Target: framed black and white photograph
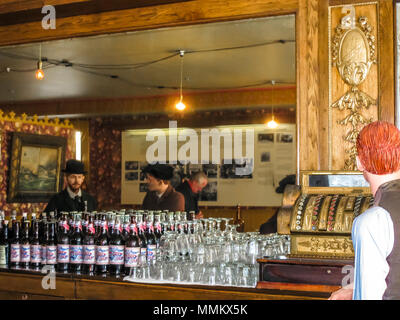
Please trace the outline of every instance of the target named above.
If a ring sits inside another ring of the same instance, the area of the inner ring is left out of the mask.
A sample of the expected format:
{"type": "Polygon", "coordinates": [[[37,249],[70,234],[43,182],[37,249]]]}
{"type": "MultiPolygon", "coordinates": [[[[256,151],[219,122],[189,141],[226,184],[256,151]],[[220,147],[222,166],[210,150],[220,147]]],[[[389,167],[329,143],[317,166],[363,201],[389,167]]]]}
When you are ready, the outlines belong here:
{"type": "Polygon", "coordinates": [[[258,136],[258,142],[265,143],[273,143],[274,141],[274,133],[259,133],[258,136]]]}
{"type": "Polygon", "coordinates": [[[202,171],[206,174],[208,178],[217,178],[218,174],[218,165],[216,164],[203,164],[202,167],[202,171]]]}
{"type": "Polygon", "coordinates": [[[138,170],[139,162],[137,161],[126,161],[125,164],[125,170],[138,170]]]}
{"type": "Polygon", "coordinates": [[[277,142],[280,143],[293,143],[293,135],[288,133],[279,133],[281,134],[277,134],[277,142]]]}
{"type": "Polygon", "coordinates": [[[235,159],[233,160],[223,160],[220,169],[220,178],[225,179],[252,179],[252,174],[254,167],[254,163],[253,159],[235,159]]]}
{"type": "Polygon", "coordinates": [[[138,176],[138,172],[126,172],[125,175],[125,180],[128,181],[137,181],[139,177],[138,176]]]}

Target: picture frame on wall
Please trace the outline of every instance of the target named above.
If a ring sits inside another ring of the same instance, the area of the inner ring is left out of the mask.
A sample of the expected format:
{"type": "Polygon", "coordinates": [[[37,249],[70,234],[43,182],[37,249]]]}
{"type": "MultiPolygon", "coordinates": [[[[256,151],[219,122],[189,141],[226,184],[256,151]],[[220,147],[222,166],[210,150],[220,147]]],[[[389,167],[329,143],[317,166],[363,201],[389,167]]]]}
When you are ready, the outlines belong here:
{"type": "Polygon", "coordinates": [[[40,203],[49,201],[52,196],[62,190],[63,185],[62,170],[65,164],[65,159],[67,142],[67,138],[53,136],[30,134],[14,132],[12,136],[11,155],[8,190],[7,202],[12,203],[40,203]]]}

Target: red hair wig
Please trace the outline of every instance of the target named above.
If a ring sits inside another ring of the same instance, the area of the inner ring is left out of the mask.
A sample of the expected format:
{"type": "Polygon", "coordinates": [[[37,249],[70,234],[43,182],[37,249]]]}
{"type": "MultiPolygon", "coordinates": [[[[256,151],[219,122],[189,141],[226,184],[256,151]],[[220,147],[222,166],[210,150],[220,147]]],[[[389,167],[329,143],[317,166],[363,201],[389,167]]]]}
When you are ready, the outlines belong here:
{"type": "Polygon", "coordinates": [[[359,159],[367,172],[374,174],[379,175],[389,174],[400,170],[400,132],[397,127],[390,123],[381,121],[376,121],[364,127],[361,131],[357,139],[357,150],[359,159]]]}

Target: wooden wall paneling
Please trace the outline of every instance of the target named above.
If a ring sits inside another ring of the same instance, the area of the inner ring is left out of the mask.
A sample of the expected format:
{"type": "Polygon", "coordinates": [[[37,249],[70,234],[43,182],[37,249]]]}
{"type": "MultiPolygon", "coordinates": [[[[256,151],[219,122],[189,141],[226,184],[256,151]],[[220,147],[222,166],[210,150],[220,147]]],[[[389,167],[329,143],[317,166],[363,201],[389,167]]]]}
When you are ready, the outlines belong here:
{"type": "Polygon", "coordinates": [[[64,297],[68,299],[73,299],[75,295],[75,285],[73,281],[59,277],[56,278],[56,289],[51,289],[47,290],[43,289],[42,284],[42,280],[45,275],[32,275],[24,274],[6,273],[2,272],[0,275],[0,291],[5,292],[14,292],[29,295],[36,295],[47,296],[64,297]]]}
{"type": "Polygon", "coordinates": [[[173,26],[251,18],[269,15],[274,15],[292,13],[296,11],[298,6],[298,0],[277,1],[273,0],[255,0],[251,1],[235,0],[226,1],[222,0],[194,0],[188,2],[116,11],[57,19],[57,29],[42,30],[41,22],[34,22],[18,25],[4,26],[0,27],[0,46],[58,39],[83,36],[130,31],[173,26]]]}
{"type": "MultiPolygon", "coordinates": [[[[158,95],[160,96],[115,98],[113,99],[78,99],[7,103],[2,108],[16,112],[26,112],[30,110],[34,110],[35,114],[52,116],[69,115],[79,116],[80,115],[146,114],[165,113],[175,113],[175,105],[179,97],[176,95],[158,95]]],[[[185,93],[185,98],[188,108],[184,113],[187,114],[200,111],[219,110],[239,108],[256,108],[269,106],[272,96],[274,96],[274,106],[290,106],[295,109],[296,103],[296,86],[283,86],[277,85],[273,92],[271,88],[243,90],[196,93],[185,93]]]]}
{"type": "Polygon", "coordinates": [[[328,35],[328,0],[319,1],[318,32],[319,54],[318,58],[319,62],[319,111],[318,125],[319,139],[320,142],[318,147],[320,155],[320,170],[329,170],[329,117],[328,113],[329,95],[329,70],[328,35]]]}
{"type": "Polygon", "coordinates": [[[298,136],[300,156],[298,170],[319,170],[321,165],[320,163],[319,148],[320,142],[318,121],[319,117],[319,41],[318,19],[319,15],[319,0],[299,0],[299,12],[296,20],[297,62],[297,91],[298,97],[297,112],[298,136]]]}
{"type": "MultiPolygon", "coordinates": [[[[331,170],[343,170],[345,167],[345,162],[348,158],[346,151],[352,147],[351,143],[344,140],[344,138],[352,128],[350,124],[345,126],[337,123],[344,119],[350,112],[346,109],[341,111],[337,108],[332,108],[331,105],[344,95],[350,88],[341,78],[336,67],[330,65],[331,71],[331,81],[330,86],[331,96],[331,100],[329,104],[329,111],[331,115],[330,132],[331,156],[331,170]]],[[[378,38],[377,30],[378,26],[378,18],[377,14],[378,10],[376,3],[364,5],[355,5],[356,22],[362,16],[367,16],[369,24],[373,27],[373,32],[377,40],[376,46],[380,47],[380,42],[378,38]]],[[[359,87],[360,90],[368,94],[374,99],[378,99],[378,64],[373,64],[365,81],[359,87]]],[[[331,35],[330,42],[341,19],[344,15],[342,12],[342,6],[330,8],[330,17],[331,25],[329,26],[331,35]]],[[[374,120],[378,120],[378,110],[377,106],[373,106],[366,110],[360,110],[364,117],[367,119],[373,118],[374,120]]]]}
{"type": "Polygon", "coordinates": [[[395,48],[394,44],[395,40],[395,30],[394,9],[393,0],[379,0],[379,33],[379,45],[378,49],[379,73],[379,120],[387,121],[393,123],[395,120],[395,48]]]}
{"type": "Polygon", "coordinates": [[[392,0],[367,0],[363,1],[345,0],[330,0],[328,5],[332,6],[361,3],[365,4],[378,2],[378,16],[379,24],[375,26],[378,31],[378,59],[379,63],[378,67],[379,77],[378,75],[379,97],[379,120],[388,121],[394,124],[395,114],[395,59],[394,36],[395,32],[394,28],[395,24],[394,17],[394,5],[392,0]]]}
{"type": "MultiPolygon", "coordinates": [[[[255,208],[251,208],[241,207],[241,215],[244,222],[244,232],[250,232],[259,231],[260,226],[272,217],[275,213],[278,208],[276,207],[255,208]]],[[[214,208],[200,207],[201,210],[205,218],[213,217],[218,218],[235,218],[236,214],[236,208],[232,207],[228,208],[214,208]]],[[[224,228],[224,226],[221,227],[224,228]]]]}
{"type": "MultiPolygon", "coordinates": [[[[98,299],[139,300],[300,300],[306,298],[303,296],[297,296],[289,293],[285,294],[278,294],[273,291],[254,289],[241,290],[236,288],[232,290],[221,288],[208,289],[201,286],[190,286],[192,287],[173,285],[153,285],[134,283],[126,283],[107,281],[85,280],[76,280],[76,285],[77,299],[98,299]]],[[[307,297],[307,299],[322,299],[314,297],[307,297]]]]}
{"type": "Polygon", "coordinates": [[[0,4],[0,14],[7,13],[37,9],[41,8],[45,5],[54,5],[52,6],[62,5],[81,2],[87,2],[92,0],[35,0],[2,0],[0,4]]]}
{"type": "MultiPolygon", "coordinates": [[[[86,15],[91,14],[96,14],[105,12],[121,10],[166,4],[183,2],[192,0],[138,0],[134,1],[128,0],[115,0],[111,1],[107,0],[91,0],[89,1],[72,1],[66,2],[54,1],[53,5],[57,18],[61,18],[86,15]]],[[[37,2],[35,6],[30,6],[25,2],[26,6],[22,6],[19,10],[14,10],[10,12],[3,8],[3,13],[0,13],[0,25],[4,26],[7,25],[13,25],[34,22],[41,22],[44,16],[41,11],[41,6],[37,2]]]]}

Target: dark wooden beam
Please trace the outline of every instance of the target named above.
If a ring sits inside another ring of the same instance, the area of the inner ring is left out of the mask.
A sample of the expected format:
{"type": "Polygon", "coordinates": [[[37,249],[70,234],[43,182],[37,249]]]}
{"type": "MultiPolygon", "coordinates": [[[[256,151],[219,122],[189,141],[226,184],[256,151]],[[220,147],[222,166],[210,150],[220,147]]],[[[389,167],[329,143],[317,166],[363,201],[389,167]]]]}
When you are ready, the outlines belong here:
{"type": "Polygon", "coordinates": [[[59,5],[68,4],[79,2],[87,2],[92,0],[0,0],[0,14],[15,12],[24,11],[28,10],[41,8],[45,5],[51,5],[55,6],[59,5]]]}
{"type": "MultiPolygon", "coordinates": [[[[190,1],[193,0],[134,0],[136,1],[128,0],[92,0],[90,1],[82,1],[71,3],[55,5],[54,7],[56,11],[56,18],[62,18],[78,16],[82,15],[95,14],[106,12],[121,10],[153,6],[190,1]]],[[[13,25],[41,21],[45,15],[41,12],[42,6],[35,8],[29,8],[25,9],[22,7],[17,11],[2,13],[0,13],[0,26],[13,25]]],[[[3,7],[3,12],[6,10],[3,7]]]]}
{"type": "Polygon", "coordinates": [[[178,26],[252,18],[295,13],[298,8],[298,0],[287,0],[283,1],[273,0],[254,0],[250,1],[238,0],[195,0],[185,2],[168,4],[157,6],[120,10],[101,13],[62,18],[56,18],[56,29],[43,30],[41,21],[5,26],[0,26],[0,46],[21,44],[83,36],[90,36],[102,34],[154,29],[154,28],[178,26]]]}

